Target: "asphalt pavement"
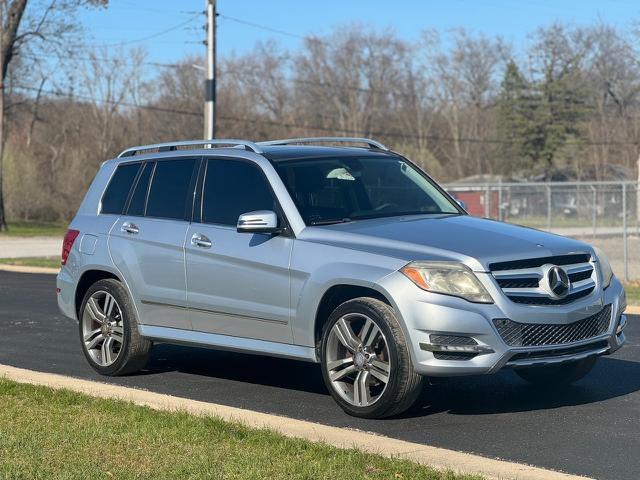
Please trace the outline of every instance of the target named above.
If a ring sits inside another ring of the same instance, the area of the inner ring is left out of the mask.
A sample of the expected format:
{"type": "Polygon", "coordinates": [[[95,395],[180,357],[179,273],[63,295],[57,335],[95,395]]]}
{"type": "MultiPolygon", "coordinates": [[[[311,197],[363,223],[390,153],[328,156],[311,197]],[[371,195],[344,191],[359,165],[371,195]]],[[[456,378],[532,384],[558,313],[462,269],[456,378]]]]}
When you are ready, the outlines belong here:
{"type": "Polygon", "coordinates": [[[295,361],[171,345],[155,345],[148,369],[137,375],[112,379],[97,375],[87,364],[81,351],[77,325],[60,314],[55,303],[55,279],[53,275],[43,275],[0,272],[0,363],[30,369],[113,383],[343,427],[349,427],[410,441],[604,479],[639,480],[640,474],[640,316],[630,317],[626,346],[614,355],[601,358],[593,372],[579,383],[564,389],[537,389],[522,381],[510,370],[489,376],[448,379],[427,387],[417,407],[403,417],[376,421],[351,418],[342,412],[325,390],[318,365],[295,361]]]}

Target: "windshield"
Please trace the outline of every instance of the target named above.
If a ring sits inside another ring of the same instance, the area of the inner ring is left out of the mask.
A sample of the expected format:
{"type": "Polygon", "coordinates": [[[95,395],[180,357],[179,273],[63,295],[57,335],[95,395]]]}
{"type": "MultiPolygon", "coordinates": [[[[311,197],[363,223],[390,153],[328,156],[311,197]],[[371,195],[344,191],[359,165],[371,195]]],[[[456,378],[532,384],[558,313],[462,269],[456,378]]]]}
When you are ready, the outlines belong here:
{"type": "Polygon", "coordinates": [[[461,212],[431,181],[410,164],[396,157],[371,157],[321,158],[283,161],[275,163],[275,167],[295,202],[307,226],[343,222],[359,219],[418,214],[460,214],[461,212]]]}

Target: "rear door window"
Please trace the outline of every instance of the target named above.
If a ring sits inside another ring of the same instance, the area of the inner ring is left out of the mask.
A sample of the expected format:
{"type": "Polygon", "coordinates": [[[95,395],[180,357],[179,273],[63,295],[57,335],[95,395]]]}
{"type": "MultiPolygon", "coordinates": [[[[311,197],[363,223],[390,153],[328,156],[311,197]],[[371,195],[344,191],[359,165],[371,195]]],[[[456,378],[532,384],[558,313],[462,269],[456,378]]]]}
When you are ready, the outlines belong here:
{"type": "Polygon", "coordinates": [[[155,164],[155,162],[147,162],[144,166],[142,171],[139,177],[132,195],[128,209],[127,214],[133,216],[144,216],[149,183],[155,164]]]}
{"type": "Polygon", "coordinates": [[[108,214],[122,214],[131,189],[142,163],[132,163],[118,166],[103,196],[102,201],[101,213],[108,214]]]}
{"type": "Polygon", "coordinates": [[[193,195],[197,173],[196,166],[198,162],[194,157],[181,159],[157,161],[152,178],[147,201],[146,216],[153,217],[171,219],[190,220],[193,202],[193,195]]]}

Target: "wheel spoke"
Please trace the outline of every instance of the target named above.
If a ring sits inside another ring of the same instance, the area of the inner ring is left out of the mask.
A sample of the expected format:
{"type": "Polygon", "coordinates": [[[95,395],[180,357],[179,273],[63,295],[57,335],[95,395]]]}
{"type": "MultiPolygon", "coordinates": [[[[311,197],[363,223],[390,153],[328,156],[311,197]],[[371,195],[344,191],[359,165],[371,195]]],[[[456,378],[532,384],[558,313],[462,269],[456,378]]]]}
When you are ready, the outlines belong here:
{"type": "Polygon", "coordinates": [[[371,375],[375,377],[379,380],[386,384],[389,380],[389,375],[390,367],[388,363],[382,362],[378,360],[373,360],[371,366],[370,370],[371,375]]]}
{"type": "Polygon", "coordinates": [[[84,341],[87,342],[91,341],[95,336],[101,333],[101,329],[99,328],[94,330],[93,330],[88,333],[84,335],[84,341]]]}
{"type": "Polygon", "coordinates": [[[86,309],[91,317],[94,321],[100,324],[104,323],[105,317],[104,313],[101,310],[97,303],[92,296],[87,302],[86,309]]]}
{"type": "Polygon", "coordinates": [[[124,330],[122,326],[116,325],[112,327],[112,332],[118,334],[122,336],[123,334],[123,330],[124,330]]]}
{"type": "Polygon", "coordinates": [[[349,324],[348,324],[344,318],[339,319],[333,328],[336,335],[339,340],[346,348],[352,352],[352,353],[356,351],[361,342],[359,340],[355,335],[349,324]]]}
{"type": "Polygon", "coordinates": [[[371,400],[368,382],[369,380],[369,371],[360,371],[355,380],[353,387],[353,399],[355,405],[366,406],[371,402],[371,400]]]}
{"type": "Polygon", "coordinates": [[[104,364],[107,365],[111,363],[112,363],[112,352],[111,347],[112,349],[113,339],[110,337],[106,339],[105,340],[102,346],[102,359],[104,364]]]}
{"type": "Polygon", "coordinates": [[[352,364],[348,366],[347,367],[337,371],[333,371],[329,374],[331,381],[335,381],[339,380],[352,373],[357,371],[356,365],[352,364]]]}
{"type": "Polygon", "coordinates": [[[364,346],[372,347],[374,344],[374,342],[380,332],[379,327],[368,317],[360,333],[360,337],[364,346]]]}
{"type": "Polygon", "coordinates": [[[327,370],[332,371],[341,366],[346,364],[353,363],[353,358],[351,357],[341,359],[337,360],[327,363],[327,370]]]}
{"type": "Polygon", "coordinates": [[[115,304],[115,300],[114,297],[109,294],[106,294],[105,299],[104,306],[104,310],[106,318],[110,318],[112,314],[113,308],[115,304]]]}
{"type": "Polygon", "coordinates": [[[113,341],[118,343],[122,345],[123,343],[123,336],[121,333],[117,333],[114,331],[113,333],[112,331],[111,337],[113,340],[113,341]]]}
{"type": "Polygon", "coordinates": [[[88,343],[86,345],[87,350],[91,350],[95,348],[100,342],[105,340],[103,336],[99,335],[95,337],[88,343]]]}

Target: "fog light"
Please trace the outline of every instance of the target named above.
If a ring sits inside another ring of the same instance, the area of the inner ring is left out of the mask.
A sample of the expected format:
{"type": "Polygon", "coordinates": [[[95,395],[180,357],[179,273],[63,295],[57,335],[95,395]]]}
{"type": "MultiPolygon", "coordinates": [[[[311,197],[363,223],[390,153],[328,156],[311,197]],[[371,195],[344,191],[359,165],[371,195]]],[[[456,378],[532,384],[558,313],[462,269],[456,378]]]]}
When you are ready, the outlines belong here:
{"type": "Polygon", "coordinates": [[[430,339],[431,343],[422,342],[419,344],[421,349],[426,351],[433,352],[463,353],[476,354],[483,354],[492,353],[495,351],[489,347],[477,344],[477,343],[473,338],[465,336],[449,335],[431,334],[430,339]]]}
{"type": "Polygon", "coordinates": [[[620,317],[616,331],[616,335],[617,335],[621,334],[626,326],[627,322],[626,314],[625,316],[623,313],[620,317]]]}

